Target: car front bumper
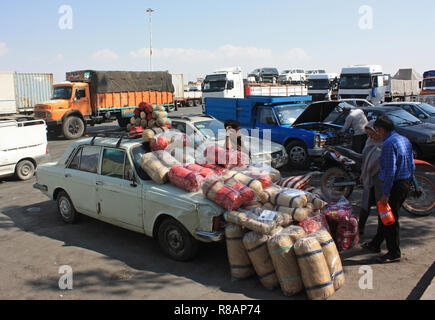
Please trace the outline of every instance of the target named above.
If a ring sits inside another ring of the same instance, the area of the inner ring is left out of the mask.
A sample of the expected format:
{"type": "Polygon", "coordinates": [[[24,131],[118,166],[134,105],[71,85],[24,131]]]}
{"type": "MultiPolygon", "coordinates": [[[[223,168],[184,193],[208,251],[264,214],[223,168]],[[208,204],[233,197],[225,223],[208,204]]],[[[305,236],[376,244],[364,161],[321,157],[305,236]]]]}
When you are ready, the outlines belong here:
{"type": "Polygon", "coordinates": [[[224,239],[224,233],[221,231],[205,232],[207,231],[197,231],[196,234],[197,237],[201,240],[205,242],[218,242],[224,239]]]}

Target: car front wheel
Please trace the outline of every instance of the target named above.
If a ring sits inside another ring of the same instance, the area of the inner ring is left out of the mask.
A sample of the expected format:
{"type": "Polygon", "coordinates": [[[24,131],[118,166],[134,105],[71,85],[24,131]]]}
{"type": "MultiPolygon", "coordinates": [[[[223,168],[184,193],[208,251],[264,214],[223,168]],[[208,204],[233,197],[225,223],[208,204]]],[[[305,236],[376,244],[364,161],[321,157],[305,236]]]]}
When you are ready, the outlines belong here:
{"type": "Polygon", "coordinates": [[[63,191],[61,191],[58,196],[57,199],[57,205],[58,211],[62,219],[65,223],[72,224],[77,222],[79,218],[79,215],[75,209],[71,200],[67,193],[63,191]]]}
{"type": "Polygon", "coordinates": [[[294,142],[289,143],[286,148],[289,158],[289,165],[296,168],[300,169],[304,169],[308,167],[309,163],[309,159],[308,152],[304,143],[298,141],[294,141],[294,142]]]}
{"type": "Polygon", "coordinates": [[[178,222],[172,218],[168,218],[162,222],[159,228],[158,235],[159,243],[161,247],[165,252],[168,255],[175,260],[184,262],[193,259],[197,251],[198,247],[198,243],[182,225],[178,222]]]}

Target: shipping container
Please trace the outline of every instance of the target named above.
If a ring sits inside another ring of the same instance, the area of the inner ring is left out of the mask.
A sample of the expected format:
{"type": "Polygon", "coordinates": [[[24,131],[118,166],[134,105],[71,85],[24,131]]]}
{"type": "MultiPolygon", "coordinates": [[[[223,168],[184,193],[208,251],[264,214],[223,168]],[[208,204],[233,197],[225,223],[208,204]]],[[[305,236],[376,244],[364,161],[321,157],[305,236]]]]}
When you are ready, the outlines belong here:
{"type": "Polygon", "coordinates": [[[52,95],[53,74],[32,73],[0,72],[0,115],[14,114],[19,113],[33,113],[35,105],[51,99],[52,95]]]}

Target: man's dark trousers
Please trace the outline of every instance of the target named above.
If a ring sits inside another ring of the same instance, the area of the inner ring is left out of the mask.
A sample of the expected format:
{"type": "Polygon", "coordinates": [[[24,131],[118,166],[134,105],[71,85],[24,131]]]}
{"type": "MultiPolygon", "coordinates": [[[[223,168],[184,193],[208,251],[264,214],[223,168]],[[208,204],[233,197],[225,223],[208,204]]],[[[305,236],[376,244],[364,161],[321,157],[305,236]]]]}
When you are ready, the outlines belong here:
{"type": "Polygon", "coordinates": [[[410,190],[411,180],[407,179],[408,180],[401,180],[395,181],[392,188],[390,192],[389,203],[396,221],[393,225],[389,226],[384,226],[378,214],[378,229],[376,235],[369,245],[374,248],[380,248],[381,245],[384,239],[386,240],[387,249],[389,254],[394,258],[401,257],[400,244],[400,233],[399,212],[404,202],[407,197],[410,190]]]}
{"type": "Polygon", "coordinates": [[[368,136],[367,134],[364,134],[360,135],[354,135],[352,138],[352,150],[358,153],[362,153],[363,150],[366,144],[367,138],[368,140],[368,136]]]}

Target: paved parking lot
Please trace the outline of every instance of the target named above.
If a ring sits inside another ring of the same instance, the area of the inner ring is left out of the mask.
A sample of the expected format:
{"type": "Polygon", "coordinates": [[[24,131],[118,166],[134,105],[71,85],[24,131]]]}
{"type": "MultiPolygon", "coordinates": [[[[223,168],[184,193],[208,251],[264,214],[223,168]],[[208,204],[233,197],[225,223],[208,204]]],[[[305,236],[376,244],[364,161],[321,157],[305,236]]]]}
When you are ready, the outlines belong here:
{"type": "MultiPolygon", "coordinates": [[[[55,203],[46,199],[40,192],[32,188],[34,181],[21,182],[6,178],[0,185],[0,299],[215,299],[219,300],[234,299],[288,299],[277,290],[271,292],[264,289],[256,278],[238,282],[231,282],[225,247],[223,243],[202,246],[198,256],[194,261],[187,263],[174,262],[163,255],[156,241],[130,231],[125,230],[85,217],[76,225],[64,225],[56,211],[55,203]],[[59,266],[69,265],[73,272],[73,290],[64,291],[59,289],[59,266]]],[[[374,260],[375,255],[368,254],[357,248],[345,252],[342,256],[347,282],[331,299],[404,299],[418,296],[428,285],[428,275],[432,273],[435,254],[435,217],[414,217],[402,210],[401,223],[401,236],[404,259],[399,264],[379,265],[374,260]],[[361,289],[359,283],[367,266],[373,271],[373,289],[361,289]]],[[[48,142],[52,160],[58,159],[71,142],[59,138],[48,142]]],[[[373,211],[364,240],[375,234],[377,221],[373,211]]],[[[117,124],[113,123],[90,128],[91,132],[117,130],[117,124]]],[[[357,206],[362,193],[357,191],[350,199],[357,206]]],[[[189,108],[179,113],[201,113],[201,108],[189,108]]],[[[305,295],[301,294],[291,299],[306,299],[305,295]]],[[[287,176],[295,172],[284,172],[287,176]]]]}

